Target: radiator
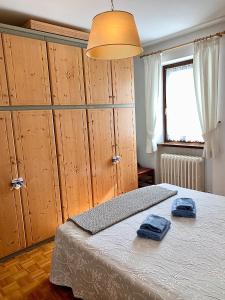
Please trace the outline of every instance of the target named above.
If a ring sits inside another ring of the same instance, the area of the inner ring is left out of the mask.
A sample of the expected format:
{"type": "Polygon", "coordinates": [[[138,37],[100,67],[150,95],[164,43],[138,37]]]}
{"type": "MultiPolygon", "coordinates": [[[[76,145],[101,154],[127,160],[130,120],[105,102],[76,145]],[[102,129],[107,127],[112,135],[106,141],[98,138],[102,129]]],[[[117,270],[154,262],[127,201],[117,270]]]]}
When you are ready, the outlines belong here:
{"type": "Polygon", "coordinates": [[[168,183],[183,187],[201,191],[204,191],[204,159],[200,157],[189,156],[169,154],[161,154],[160,167],[161,183],[168,183]]]}

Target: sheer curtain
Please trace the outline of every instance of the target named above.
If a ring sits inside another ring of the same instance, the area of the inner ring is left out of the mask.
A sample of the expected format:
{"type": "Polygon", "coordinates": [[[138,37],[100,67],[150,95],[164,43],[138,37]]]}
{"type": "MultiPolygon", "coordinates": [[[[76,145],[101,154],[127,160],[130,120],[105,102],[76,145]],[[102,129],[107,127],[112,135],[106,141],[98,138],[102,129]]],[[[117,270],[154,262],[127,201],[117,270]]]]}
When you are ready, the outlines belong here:
{"type": "Polygon", "coordinates": [[[218,144],[217,136],[218,114],[218,85],[219,63],[219,56],[220,38],[214,38],[216,39],[205,40],[195,43],[194,48],[194,58],[193,65],[195,88],[198,114],[201,126],[203,138],[205,143],[203,156],[207,158],[215,158],[219,151],[218,144]]]}
{"type": "Polygon", "coordinates": [[[166,106],[167,128],[167,136],[168,140],[175,141],[194,142],[198,141],[203,143],[202,133],[197,111],[196,99],[195,92],[193,74],[193,63],[166,69],[166,106]]]}
{"type": "Polygon", "coordinates": [[[161,53],[155,54],[144,58],[145,74],[145,98],[146,120],[146,153],[154,153],[157,149],[157,144],[154,138],[155,137],[155,133],[157,113],[160,95],[161,81],[162,74],[161,53]]]}

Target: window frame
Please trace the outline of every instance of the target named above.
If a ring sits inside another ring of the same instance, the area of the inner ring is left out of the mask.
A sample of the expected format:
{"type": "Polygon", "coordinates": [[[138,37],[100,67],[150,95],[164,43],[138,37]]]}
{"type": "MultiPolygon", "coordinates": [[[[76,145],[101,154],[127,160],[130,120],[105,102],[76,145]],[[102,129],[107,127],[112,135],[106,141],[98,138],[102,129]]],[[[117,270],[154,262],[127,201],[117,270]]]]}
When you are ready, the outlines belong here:
{"type": "Polygon", "coordinates": [[[166,91],[167,73],[167,69],[175,68],[176,67],[183,66],[191,64],[193,64],[193,59],[189,59],[187,60],[181,61],[179,62],[166,65],[163,66],[163,131],[164,141],[163,145],[167,146],[186,147],[184,146],[195,148],[203,148],[204,146],[204,142],[196,142],[178,141],[173,141],[168,139],[167,136],[167,122],[166,107],[167,103],[166,98],[166,91]]]}

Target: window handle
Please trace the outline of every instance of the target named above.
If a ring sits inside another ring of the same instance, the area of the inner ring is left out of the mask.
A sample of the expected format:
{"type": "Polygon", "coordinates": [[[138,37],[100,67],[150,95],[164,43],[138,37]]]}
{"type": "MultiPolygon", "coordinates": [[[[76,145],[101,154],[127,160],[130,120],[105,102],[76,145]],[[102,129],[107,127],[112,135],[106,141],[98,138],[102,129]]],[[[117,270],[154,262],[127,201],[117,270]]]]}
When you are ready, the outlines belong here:
{"type": "Polygon", "coordinates": [[[167,115],[167,106],[165,109],[165,115],[167,115]]]}

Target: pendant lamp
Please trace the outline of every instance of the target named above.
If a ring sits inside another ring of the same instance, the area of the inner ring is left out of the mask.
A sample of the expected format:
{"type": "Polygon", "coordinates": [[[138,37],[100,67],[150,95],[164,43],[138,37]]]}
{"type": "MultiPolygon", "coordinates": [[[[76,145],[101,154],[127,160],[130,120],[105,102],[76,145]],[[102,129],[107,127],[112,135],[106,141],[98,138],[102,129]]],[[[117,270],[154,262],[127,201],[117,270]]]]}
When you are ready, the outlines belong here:
{"type": "Polygon", "coordinates": [[[117,59],[121,59],[136,56],[143,52],[134,18],[134,17],[131,13],[124,11],[114,10],[113,0],[111,0],[112,10],[100,13],[93,18],[92,25],[87,48],[86,55],[91,58],[98,59],[108,60],[117,59]]]}

